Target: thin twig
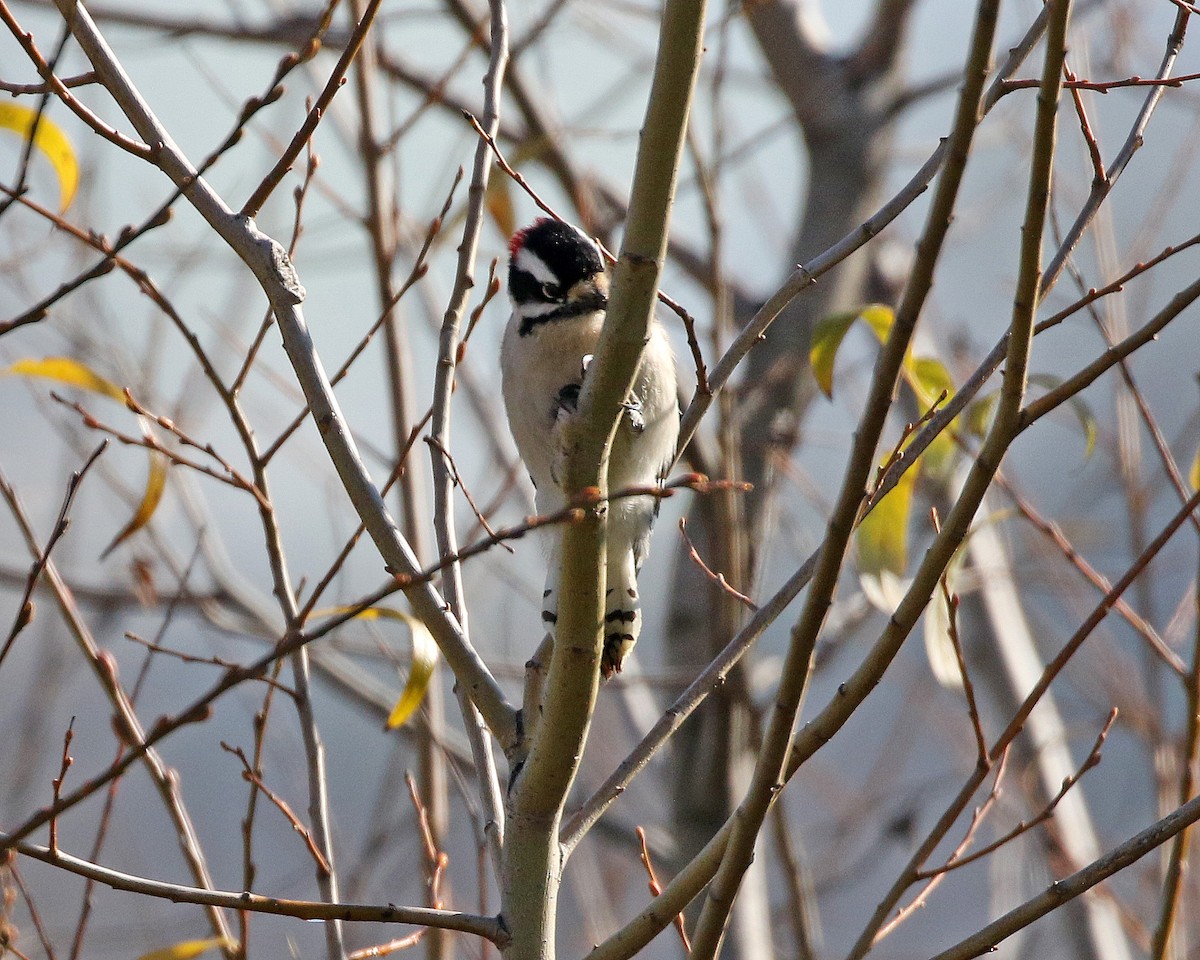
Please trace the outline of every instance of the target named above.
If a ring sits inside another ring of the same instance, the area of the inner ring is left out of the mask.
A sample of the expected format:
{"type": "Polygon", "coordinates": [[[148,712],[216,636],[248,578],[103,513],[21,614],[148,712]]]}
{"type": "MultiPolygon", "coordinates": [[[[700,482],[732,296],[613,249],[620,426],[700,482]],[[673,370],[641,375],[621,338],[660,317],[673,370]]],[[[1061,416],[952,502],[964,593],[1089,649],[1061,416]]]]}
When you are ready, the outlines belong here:
{"type": "MultiPolygon", "coordinates": [[[[640,846],[640,858],[648,876],[648,887],[652,896],[657,897],[662,891],[662,887],[657,878],[650,857],[645,830],[639,825],[635,830],[640,846]]],[[[679,935],[683,947],[686,953],[691,953],[691,945],[686,931],[684,915],[680,913],[675,916],[674,923],[679,935]]]]}
{"type": "Polygon", "coordinates": [[[706,577],[716,584],[719,589],[729,595],[752,611],[758,611],[758,606],[748,597],[729,584],[724,575],[713,571],[700,556],[695,545],[686,532],[686,517],[681,517],[679,521],[680,534],[685,543],[689,558],[696,564],[706,577]]]}
{"type": "Polygon", "coordinates": [[[107,441],[103,441],[78,470],[73,472],[69,479],[66,493],[53,529],[44,547],[36,552],[35,559],[27,576],[24,590],[18,606],[18,613],[4,645],[0,650],[0,666],[4,662],[19,633],[31,623],[35,615],[35,607],[32,597],[54,548],[67,530],[70,522],[70,510],[83,478],[107,447],[107,441]]]}
{"type": "Polygon", "coordinates": [[[296,159],[305,147],[334,97],[345,81],[345,76],[363,43],[383,0],[369,0],[365,13],[348,39],[336,64],[321,93],[308,111],[304,121],[299,128],[283,154],[247,200],[240,212],[241,217],[252,218],[257,215],[271,194],[290,170],[296,159]]]}
{"type": "Polygon", "coordinates": [[[251,764],[242,749],[221,741],[220,745],[222,749],[234,755],[243,765],[243,779],[264,795],[283,815],[287,819],[294,831],[300,835],[319,870],[327,874],[331,872],[330,866],[314,841],[310,830],[303,824],[285,801],[267,786],[251,764]]]}
{"type": "Polygon", "coordinates": [[[260,895],[248,891],[232,892],[185,886],[122,873],[42,846],[14,840],[12,834],[0,832],[0,848],[12,848],[21,854],[78,875],[94,879],[115,889],[181,902],[316,921],[344,921],[412,924],[454,930],[482,937],[502,946],[509,936],[499,919],[451,911],[409,906],[315,902],[260,895]]]}

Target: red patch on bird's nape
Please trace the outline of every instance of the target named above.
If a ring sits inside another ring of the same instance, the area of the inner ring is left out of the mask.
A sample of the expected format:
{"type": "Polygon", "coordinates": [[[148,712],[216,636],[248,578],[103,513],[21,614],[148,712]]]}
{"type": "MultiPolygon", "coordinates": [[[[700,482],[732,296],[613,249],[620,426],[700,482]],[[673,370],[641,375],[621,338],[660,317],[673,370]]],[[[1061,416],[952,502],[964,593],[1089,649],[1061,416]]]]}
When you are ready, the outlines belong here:
{"type": "Polygon", "coordinates": [[[550,218],[544,217],[536,220],[529,225],[515,232],[510,238],[508,245],[510,258],[515,257],[524,244],[529,233],[540,225],[550,221],[550,218]]]}

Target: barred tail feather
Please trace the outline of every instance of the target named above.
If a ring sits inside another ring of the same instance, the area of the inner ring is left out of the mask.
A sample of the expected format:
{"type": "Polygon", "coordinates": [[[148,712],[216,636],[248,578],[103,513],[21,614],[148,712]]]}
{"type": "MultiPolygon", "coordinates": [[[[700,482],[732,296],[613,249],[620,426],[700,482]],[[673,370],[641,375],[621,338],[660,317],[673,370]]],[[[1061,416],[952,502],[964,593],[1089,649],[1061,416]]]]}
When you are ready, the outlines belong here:
{"type": "MultiPolygon", "coordinates": [[[[626,547],[608,555],[608,574],[609,586],[607,590],[604,623],[604,642],[601,660],[601,673],[605,679],[620,671],[624,661],[635,645],[642,625],[641,607],[636,578],[636,558],[633,550],[626,547]]],[[[556,637],[559,605],[558,572],[558,552],[556,548],[551,558],[546,585],[543,593],[541,618],[544,630],[552,637],[556,637]]]]}
{"type": "Polygon", "coordinates": [[[605,636],[601,664],[601,674],[606,679],[616,672],[620,672],[623,662],[635,645],[641,629],[641,608],[636,579],[635,559],[632,550],[626,550],[616,557],[610,555],[608,572],[609,586],[607,592],[605,621],[604,626],[605,636]]]}

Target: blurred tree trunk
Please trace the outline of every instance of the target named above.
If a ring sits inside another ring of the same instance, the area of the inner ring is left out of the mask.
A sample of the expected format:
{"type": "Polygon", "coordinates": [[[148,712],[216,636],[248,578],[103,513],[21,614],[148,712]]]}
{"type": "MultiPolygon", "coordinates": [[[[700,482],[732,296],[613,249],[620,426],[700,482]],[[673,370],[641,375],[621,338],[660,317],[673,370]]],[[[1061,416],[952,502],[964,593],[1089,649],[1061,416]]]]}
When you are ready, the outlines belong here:
{"type": "MultiPolygon", "coordinates": [[[[793,113],[807,148],[796,164],[809,172],[785,271],[833,245],[872,214],[882,199],[892,142],[894,104],[902,83],[900,56],[912,0],[880,0],[863,38],[847,53],[832,53],[825,44],[826,29],[813,3],[802,0],[766,0],[746,6],[745,13],[776,84],[793,113]]],[[[738,471],[755,486],[751,494],[726,500],[705,499],[697,504],[690,529],[701,555],[739,589],[749,591],[755,579],[755,547],[766,542],[776,457],[788,457],[800,438],[800,425],[813,391],[808,359],[811,326],[823,316],[864,303],[870,259],[860,254],[840,265],[790,305],[751,354],[747,379],[755,388],[739,397],[740,450],[722,449],[722,468],[738,471]]],[[[739,801],[753,767],[758,727],[741,667],[682,730],[677,743],[674,792],[679,863],[686,862],[721,827],[739,801]]],[[[741,624],[745,610],[710,581],[684,556],[677,565],[667,628],[667,660],[684,671],[715,656],[741,624]]],[[[744,960],[772,956],[764,856],[759,856],[739,897],[729,946],[744,960]]]]}

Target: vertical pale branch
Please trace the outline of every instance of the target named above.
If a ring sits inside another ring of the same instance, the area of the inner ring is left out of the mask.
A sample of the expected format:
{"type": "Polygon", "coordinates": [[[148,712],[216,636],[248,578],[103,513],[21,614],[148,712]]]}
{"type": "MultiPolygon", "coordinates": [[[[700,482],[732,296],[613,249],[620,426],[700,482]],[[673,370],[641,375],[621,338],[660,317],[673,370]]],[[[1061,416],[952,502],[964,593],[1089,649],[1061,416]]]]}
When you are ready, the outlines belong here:
{"type": "MultiPolygon", "coordinates": [[[[612,294],[599,346],[580,399],[580,411],[567,436],[566,489],[571,497],[592,492],[603,496],[607,488],[608,450],[619,420],[620,406],[631,388],[648,330],[666,250],[670,215],[691,98],[701,54],[704,3],[669,0],[665,6],[649,104],[642,132],[624,241],[614,271],[612,294]]],[[[603,602],[604,511],[591,509],[584,521],[563,528],[563,594],[547,689],[543,735],[534,743],[522,780],[519,805],[544,814],[561,807],[561,799],[574,777],[576,764],[563,764],[563,756],[579,756],[597,684],[603,602]]]]}
{"type": "Polygon", "coordinates": [[[794,626],[777,693],[751,783],[731,822],[730,839],[708,893],[693,940],[693,957],[705,960],[717,954],[742,876],[752,862],[755,842],[764,819],[782,784],[796,718],[808,682],[816,640],[827,613],[869,478],[874,470],[877,444],[887,418],[897,379],[922,307],[932,285],[934,269],[947,232],[979,116],[998,13],[998,0],[983,0],[978,9],[943,175],[938,181],[923,235],[918,244],[918,257],[904,291],[889,338],[878,359],[865,407],[800,618],[794,626]]]}
{"type": "MultiPolygon", "coordinates": [[[[475,279],[475,264],[484,216],[486,195],[492,166],[492,153],[486,139],[481,138],[476,146],[463,235],[459,250],[455,285],[444,316],[440,336],[431,421],[431,453],[434,488],[434,522],[439,554],[454,557],[459,549],[454,520],[454,476],[450,459],[451,400],[454,389],[462,320],[475,279]]],[[[490,743],[478,712],[460,685],[456,689],[479,782],[489,848],[498,875],[501,871],[500,854],[504,829],[504,814],[500,783],[490,743]]],[[[491,0],[491,38],[489,67],[484,81],[485,103],[481,126],[494,139],[499,125],[500,99],[508,57],[508,23],[504,0],[491,0]]],[[[449,564],[443,575],[443,592],[465,635],[469,633],[460,562],[449,564]]]]}
{"type": "MultiPolygon", "coordinates": [[[[311,838],[323,861],[316,865],[317,886],[323,900],[332,904],[339,900],[339,889],[332,843],[324,749],[313,708],[308,648],[301,647],[289,655],[293,676],[293,697],[305,752],[308,798],[307,808],[311,838]]],[[[258,502],[266,549],[271,570],[275,596],[285,619],[287,635],[299,630],[298,606],[288,571],[277,517],[271,503],[268,476],[252,440],[250,452],[254,466],[254,484],[263,496],[258,502]]],[[[345,953],[341,922],[335,919],[325,924],[326,947],[330,960],[342,960],[345,953]]]]}
{"type": "MultiPolygon", "coordinates": [[[[582,755],[598,686],[605,583],[606,520],[602,509],[588,509],[582,521],[563,528],[560,604],[543,717],[527,759],[510,794],[503,914],[513,938],[508,954],[519,959],[554,957],[555,917],[563,857],[558,834],[562,809],[582,755]]],[[[705,7],[703,0],[667,0],[663,12],[652,83],[639,146],[624,243],[614,271],[613,291],[601,338],[580,401],[580,412],[567,437],[566,490],[569,496],[606,492],[609,449],[646,340],[667,245],[670,216],[702,48],[705,7]]]]}

